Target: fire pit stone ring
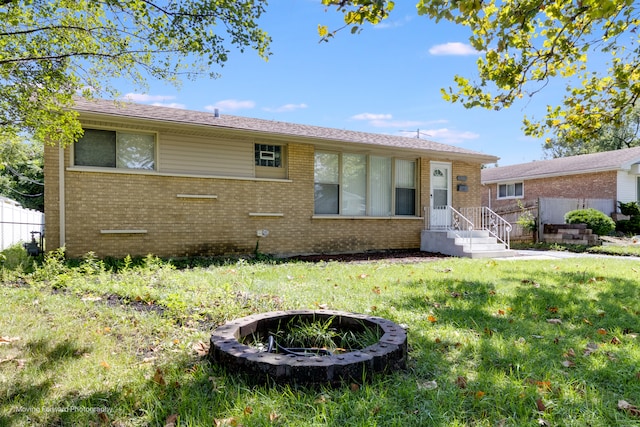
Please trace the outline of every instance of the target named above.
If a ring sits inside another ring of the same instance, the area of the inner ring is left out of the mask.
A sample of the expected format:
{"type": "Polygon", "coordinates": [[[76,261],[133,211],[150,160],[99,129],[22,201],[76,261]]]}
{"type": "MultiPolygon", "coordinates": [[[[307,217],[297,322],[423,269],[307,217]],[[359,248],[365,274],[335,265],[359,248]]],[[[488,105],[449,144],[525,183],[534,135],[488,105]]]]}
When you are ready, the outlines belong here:
{"type": "Polygon", "coordinates": [[[209,358],[214,362],[235,370],[245,372],[251,377],[263,380],[270,379],[280,383],[287,382],[299,384],[322,383],[338,383],[345,380],[359,381],[373,373],[385,373],[405,368],[407,360],[407,338],[406,331],[398,325],[384,318],[340,311],[328,310],[290,310],[270,312],[253,315],[227,322],[215,330],[210,339],[209,358]],[[332,320],[331,326],[347,329],[378,328],[381,336],[378,342],[361,349],[345,353],[319,356],[303,356],[292,354],[269,353],[239,342],[245,337],[272,329],[293,319],[306,320],[332,320]]]}

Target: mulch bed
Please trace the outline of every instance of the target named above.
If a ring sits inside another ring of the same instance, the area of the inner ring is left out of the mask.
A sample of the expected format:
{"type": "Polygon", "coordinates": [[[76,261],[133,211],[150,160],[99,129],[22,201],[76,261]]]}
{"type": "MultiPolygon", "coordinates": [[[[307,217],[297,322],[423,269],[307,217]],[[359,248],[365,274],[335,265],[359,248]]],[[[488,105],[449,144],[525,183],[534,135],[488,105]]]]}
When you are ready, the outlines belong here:
{"type": "Polygon", "coordinates": [[[298,256],[292,257],[287,259],[298,261],[307,262],[331,262],[329,261],[352,263],[359,263],[377,261],[383,261],[391,263],[405,263],[428,262],[437,261],[449,257],[445,255],[437,253],[425,252],[418,250],[387,250],[389,251],[358,253],[336,254],[325,254],[298,256]]]}

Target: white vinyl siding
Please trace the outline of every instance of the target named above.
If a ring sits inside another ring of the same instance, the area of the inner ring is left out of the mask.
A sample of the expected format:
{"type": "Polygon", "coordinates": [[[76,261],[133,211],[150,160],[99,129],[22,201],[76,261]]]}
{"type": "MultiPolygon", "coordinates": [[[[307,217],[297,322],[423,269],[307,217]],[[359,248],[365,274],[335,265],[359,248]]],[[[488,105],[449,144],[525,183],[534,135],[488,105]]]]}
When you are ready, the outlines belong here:
{"type": "Polygon", "coordinates": [[[254,144],[250,141],[215,139],[210,137],[191,136],[163,133],[159,147],[159,171],[165,173],[180,173],[225,176],[254,177],[254,144]]]}
{"type": "Polygon", "coordinates": [[[615,201],[629,202],[638,200],[638,175],[632,174],[625,171],[618,171],[617,176],[617,186],[616,190],[617,194],[617,200],[615,201]]]}

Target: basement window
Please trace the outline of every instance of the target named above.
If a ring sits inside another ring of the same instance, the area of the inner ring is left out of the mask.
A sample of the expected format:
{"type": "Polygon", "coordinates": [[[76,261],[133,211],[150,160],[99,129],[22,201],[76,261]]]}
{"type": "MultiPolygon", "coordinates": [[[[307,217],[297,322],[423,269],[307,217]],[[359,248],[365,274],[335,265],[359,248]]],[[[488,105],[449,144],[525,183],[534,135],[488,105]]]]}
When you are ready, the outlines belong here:
{"type": "Polygon", "coordinates": [[[84,129],[84,135],[74,144],[74,165],[82,166],[150,170],[155,169],[155,134],[89,129],[84,129]]]}
{"type": "Polygon", "coordinates": [[[274,167],[278,168],[282,167],[282,147],[279,145],[255,144],[255,165],[262,167],[274,167]]]}
{"type": "Polygon", "coordinates": [[[498,187],[498,199],[523,198],[523,189],[524,185],[523,182],[519,182],[515,183],[499,184],[498,187]]]}

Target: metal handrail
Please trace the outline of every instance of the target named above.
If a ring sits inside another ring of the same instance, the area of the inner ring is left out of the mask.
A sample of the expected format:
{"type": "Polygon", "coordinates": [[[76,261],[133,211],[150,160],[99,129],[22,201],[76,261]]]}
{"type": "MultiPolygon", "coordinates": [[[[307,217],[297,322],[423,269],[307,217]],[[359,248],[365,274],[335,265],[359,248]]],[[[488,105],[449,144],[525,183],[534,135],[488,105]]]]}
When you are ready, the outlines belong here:
{"type": "Polygon", "coordinates": [[[470,250],[472,250],[473,238],[474,223],[470,220],[464,215],[460,212],[451,206],[446,206],[450,213],[451,223],[447,226],[447,230],[453,232],[456,237],[466,240],[470,250]]]}
{"type": "Polygon", "coordinates": [[[487,224],[483,223],[483,228],[489,231],[496,239],[504,244],[507,249],[510,249],[510,233],[512,230],[512,225],[502,217],[487,207],[483,207],[483,213],[482,218],[487,220],[487,224]]]}
{"type": "Polygon", "coordinates": [[[496,238],[500,242],[504,244],[508,250],[510,247],[510,232],[513,230],[511,224],[488,207],[475,207],[473,208],[465,208],[461,209],[467,217],[470,217],[472,222],[476,225],[477,229],[488,231],[490,235],[496,238]]]}
{"type": "Polygon", "coordinates": [[[499,215],[487,207],[462,208],[458,210],[450,206],[435,209],[425,207],[425,229],[433,229],[431,222],[436,213],[445,222],[440,228],[448,231],[452,231],[456,237],[467,239],[468,244],[472,245],[473,230],[485,230],[498,241],[504,244],[507,249],[510,249],[510,233],[512,230],[512,225],[499,215]]]}

